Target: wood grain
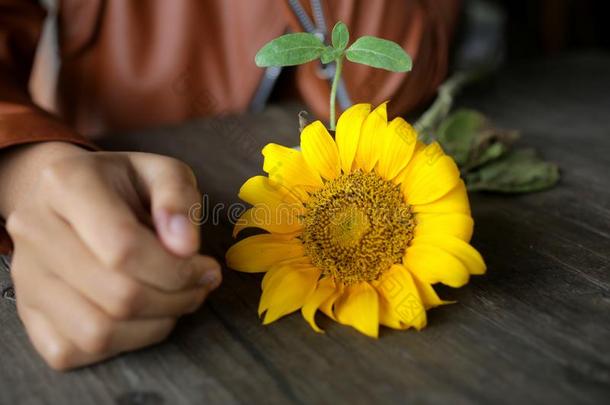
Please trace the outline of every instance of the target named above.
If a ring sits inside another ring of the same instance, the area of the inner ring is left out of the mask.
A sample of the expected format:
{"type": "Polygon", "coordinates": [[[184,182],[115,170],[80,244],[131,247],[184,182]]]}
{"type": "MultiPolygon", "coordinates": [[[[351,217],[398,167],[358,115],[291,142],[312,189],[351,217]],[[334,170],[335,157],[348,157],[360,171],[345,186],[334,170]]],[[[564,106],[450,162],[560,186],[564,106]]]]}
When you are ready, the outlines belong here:
{"type": "MultiPolygon", "coordinates": [[[[522,196],[472,195],[472,204],[476,227],[473,244],[484,254],[489,273],[458,290],[438,288],[443,297],[458,300],[458,304],[429,311],[429,326],[420,333],[383,330],[380,340],[372,340],[320,316],[320,323],[328,333],[315,335],[297,313],[263,328],[255,315],[260,292],[260,277],[224,270],[225,282],[198,313],[183,319],[167,343],[120,357],[99,365],[63,374],[48,370],[30,346],[11,301],[0,300],[2,358],[0,362],[0,403],[111,404],[292,403],[514,403],[602,404],[610,400],[610,73],[610,55],[582,54],[553,60],[512,66],[495,79],[470,90],[458,104],[480,109],[502,126],[522,129],[522,144],[539,148],[545,157],[558,163],[563,171],[560,185],[551,191],[522,196]]],[[[296,106],[273,107],[262,114],[216,120],[200,120],[173,127],[159,128],[108,138],[103,143],[108,149],[152,151],[177,156],[192,165],[212,204],[222,203],[229,209],[243,180],[261,171],[260,147],[268,142],[298,144],[296,106]]],[[[204,230],[205,250],[220,257],[232,242],[225,212],[218,225],[206,224],[204,230]]],[[[10,282],[7,275],[2,275],[2,288],[10,282]]]]}

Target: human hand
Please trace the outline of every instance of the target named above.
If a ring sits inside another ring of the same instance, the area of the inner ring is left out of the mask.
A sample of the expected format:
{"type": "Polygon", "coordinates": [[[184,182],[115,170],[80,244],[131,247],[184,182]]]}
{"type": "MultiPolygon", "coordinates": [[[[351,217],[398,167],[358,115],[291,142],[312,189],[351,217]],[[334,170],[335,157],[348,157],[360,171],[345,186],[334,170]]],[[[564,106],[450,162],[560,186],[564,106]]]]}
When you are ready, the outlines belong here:
{"type": "Polygon", "coordinates": [[[209,292],[217,287],[221,280],[220,267],[214,259],[197,254],[200,242],[198,228],[188,220],[189,207],[200,200],[195,177],[186,165],[172,158],[144,153],[92,153],[68,144],[50,143],[29,146],[19,151],[0,166],[1,176],[12,176],[12,185],[0,182],[0,191],[15,190],[9,201],[0,201],[0,212],[7,217],[7,229],[13,240],[14,248],[11,271],[16,292],[18,312],[36,349],[51,367],[62,370],[93,363],[118,354],[157,343],[168,335],[179,316],[193,311],[199,307],[209,292]]]}

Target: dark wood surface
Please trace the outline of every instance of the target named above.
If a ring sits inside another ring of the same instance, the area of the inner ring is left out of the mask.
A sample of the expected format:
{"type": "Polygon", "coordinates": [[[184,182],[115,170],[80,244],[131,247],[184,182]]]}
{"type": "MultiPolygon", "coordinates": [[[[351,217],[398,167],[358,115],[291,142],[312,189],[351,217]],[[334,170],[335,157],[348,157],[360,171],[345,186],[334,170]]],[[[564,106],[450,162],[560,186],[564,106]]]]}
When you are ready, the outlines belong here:
{"type": "MultiPolygon", "coordinates": [[[[520,64],[507,69],[495,80],[471,88],[458,104],[481,109],[501,126],[522,129],[522,144],[539,148],[547,158],[561,165],[562,182],[551,191],[521,196],[478,194],[471,197],[476,227],[473,243],[487,260],[488,274],[457,290],[439,288],[442,297],[459,300],[457,304],[429,311],[429,326],[420,333],[384,330],[379,340],[372,340],[320,316],[320,323],[327,331],[325,335],[315,334],[297,313],[264,328],[256,316],[261,277],[224,270],[224,283],[199,312],[182,320],[168,342],[91,367],[63,374],[48,370],[32,349],[9,300],[0,300],[0,345],[0,403],[65,404],[106,403],[129,404],[270,403],[368,403],[379,402],[448,403],[574,403],[601,404],[610,402],[610,55],[590,54],[520,64]]],[[[262,114],[214,121],[204,120],[107,139],[102,143],[109,149],[154,151],[180,157],[193,166],[212,204],[236,202],[236,193],[243,180],[261,171],[260,147],[270,141],[296,145],[298,129],[294,106],[274,107],[262,114]]],[[[225,208],[219,225],[207,224],[204,228],[206,250],[220,257],[231,243],[225,208]]],[[[3,288],[11,281],[4,273],[1,280],[3,288]]]]}

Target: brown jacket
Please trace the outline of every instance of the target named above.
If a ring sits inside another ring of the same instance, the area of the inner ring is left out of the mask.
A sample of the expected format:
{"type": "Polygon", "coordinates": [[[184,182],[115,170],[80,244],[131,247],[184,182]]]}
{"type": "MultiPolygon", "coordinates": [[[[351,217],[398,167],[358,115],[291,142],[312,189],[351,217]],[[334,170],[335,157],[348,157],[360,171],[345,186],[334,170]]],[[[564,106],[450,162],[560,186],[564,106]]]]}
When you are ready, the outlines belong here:
{"type": "MultiPolygon", "coordinates": [[[[59,54],[61,62],[57,86],[57,116],[46,113],[32,102],[28,89],[32,63],[46,13],[37,0],[0,0],[0,148],[33,141],[60,140],[90,145],[90,140],[110,130],[126,130],[185,120],[191,117],[243,111],[247,109],[264,73],[253,64],[255,52],[267,41],[288,31],[301,31],[302,27],[284,0],[57,0],[59,54]]],[[[347,63],[344,70],[346,87],[353,102],[364,101],[375,103],[390,99],[392,114],[404,113],[428,99],[446,74],[449,44],[458,13],[459,2],[455,0],[322,0],[329,31],[338,19],[347,23],[353,37],[369,34],[391,39],[402,45],[414,59],[414,70],[406,76],[347,63]]],[[[318,75],[319,64],[312,63],[296,68],[293,81],[297,96],[318,116],[328,117],[329,82],[318,75]]],[[[300,0],[309,13],[309,1],[300,0]]]]}

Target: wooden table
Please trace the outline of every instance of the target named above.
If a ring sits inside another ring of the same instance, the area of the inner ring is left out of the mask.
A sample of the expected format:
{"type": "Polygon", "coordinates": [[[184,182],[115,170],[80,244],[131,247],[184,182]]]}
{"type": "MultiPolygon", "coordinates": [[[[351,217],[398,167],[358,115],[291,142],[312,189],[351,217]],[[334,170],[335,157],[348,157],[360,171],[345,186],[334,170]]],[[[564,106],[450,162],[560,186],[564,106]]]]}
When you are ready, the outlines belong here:
{"type": "MultiPolygon", "coordinates": [[[[556,161],[562,169],[562,183],[551,191],[521,196],[471,195],[476,225],[474,243],[488,261],[488,274],[457,290],[438,288],[443,297],[459,300],[458,304],[429,311],[429,325],[422,333],[384,330],[379,340],[372,340],[320,316],[327,334],[315,334],[297,313],[264,328],[255,314],[260,293],[260,276],[224,271],[225,282],[198,313],[183,319],[167,342],[152,348],[125,355],[96,366],[64,374],[48,370],[32,349],[15,313],[14,302],[0,299],[2,357],[0,361],[0,404],[27,403],[77,404],[94,403],[140,404],[227,403],[371,403],[375,401],[429,403],[608,403],[610,396],[610,55],[588,54],[512,66],[493,81],[470,90],[458,104],[479,108],[502,126],[523,130],[523,144],[540,148],[547,159],[556,161]]],[[[297,122],[294,106],[273,107],[263,114],[218,120],[203,120],[104,140],[106,148],[154,151],[180,157],[196,168],[201,186],[214,204],[235,202],[237,189],[246,178],[261,171],[260,147],[269,141],[297,144],[297,122]]],[[[225,209],[220,224],[204,226],[206,250],[220,257],[231,242],[225,209]]],[[[2,287],[10,282],[7,274],[2,275],[2,287]]]]}

